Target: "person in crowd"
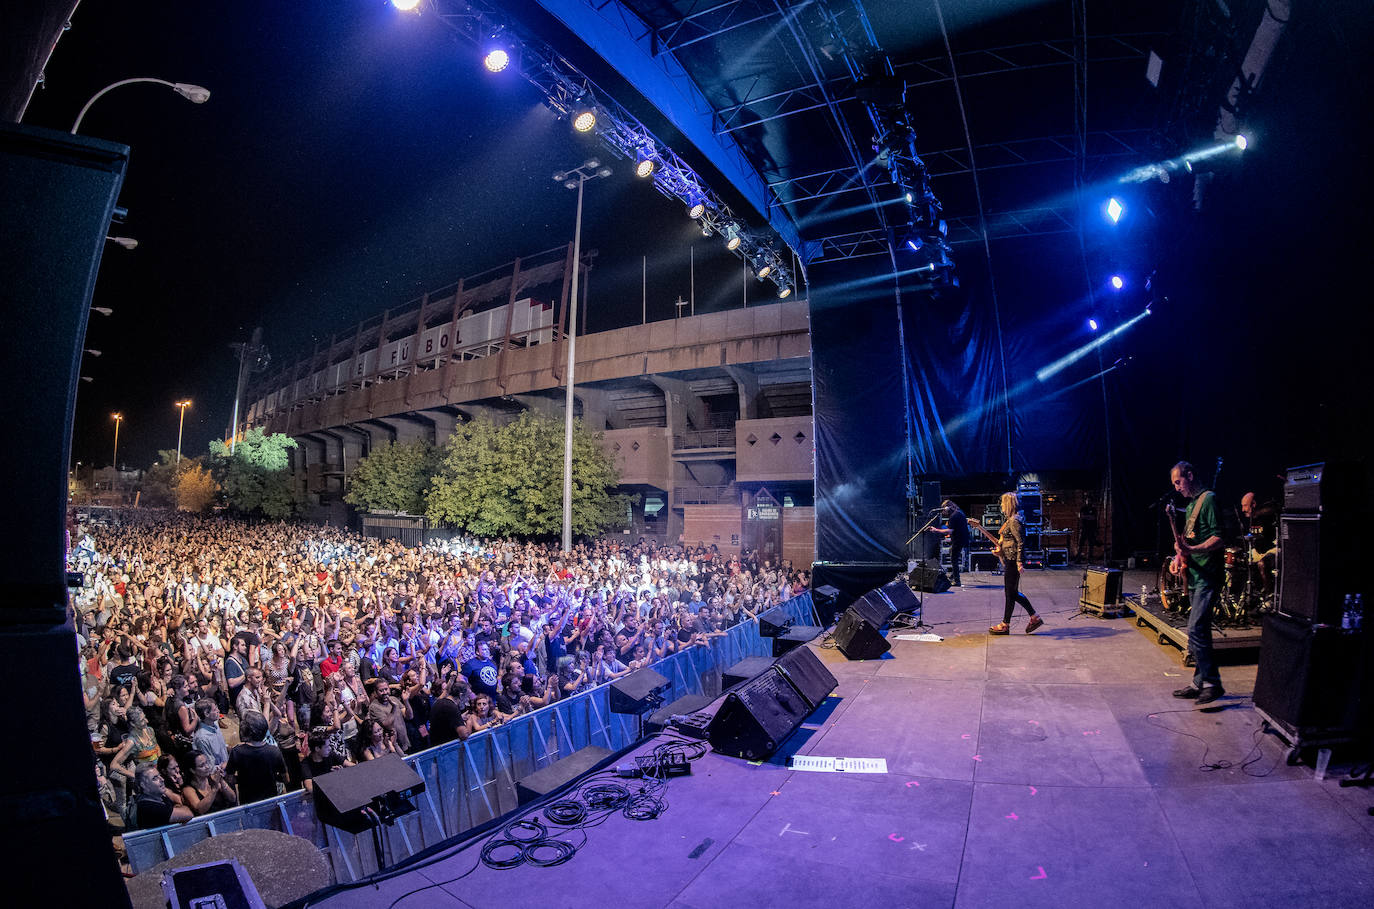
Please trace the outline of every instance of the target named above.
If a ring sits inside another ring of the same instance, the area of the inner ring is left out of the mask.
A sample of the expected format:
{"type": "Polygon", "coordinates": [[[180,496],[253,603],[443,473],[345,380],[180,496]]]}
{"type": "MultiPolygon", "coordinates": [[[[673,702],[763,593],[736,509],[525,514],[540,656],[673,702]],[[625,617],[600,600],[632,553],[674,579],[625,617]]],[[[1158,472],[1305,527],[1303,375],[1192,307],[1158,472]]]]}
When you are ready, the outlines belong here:
{"type": "Polygon", "coordinates": [[[235,788],[239,802],[245,804],[276,796],[288,779],[285,761],[279,748],[266,742],[269,729],[267,717],[258,712],[250,712],[241,716],[240,727],[241,743],[231,751],[224,775],[235,788]]]}
{"type": "Polygon", "coordinates": [[[224,767],[216,765],[206,753],[197,751],[191,761],[189,779],[185,780],[181,792],[184,803],[195,816],[199,816],[232,807],[238,803],[234,791],[225,778],[224,767]]]}
{"type": "Polygon", "coordinates": [[[467,715],[467,736],[492,728],[505,722],[512,717],[497,710],[491,697],[485,694],[475,694],[467,715]]]}
{"type": "Polygon", "coordinates": [[[213,769],[222,770],[228,762],[228,746],[219,725],[220,715],[218,706],[212,699],[204,698],[196,702],[195,708],[199,722],[192,736],[191,755],[205,755],[210,761],[213,769]]]}
{"type": "Polygon", "coordinates": [[[131,804],[128,826],[134,829],[152,829],[174,823],[185,823],[193,818],[192,810],[183,805],[175,804],[168,795],[165,780],[154,763],[141,765],[136,772],[135,783],[138,794],[131,804]]]}
{"type": "Polygon", "coordinates": [[[111,771],[120,775],[130,782],[136,782],[137,772],[144,767],[156,767],[163,753],[153,730],[148,724],[142,707],[135,705],[127,708],[128,730],[118,751],[113,757],[110,765],[111,771]]]}
{"type": "Polygon", "coordinates": [[[468,737],[468,725],[464,714],[469,698],[469,688],[466,678],[460,673],[450,673],[447,678],[443,694],[434,701],[431,711],[429,724],[430,745],[437,746],[468,737]]]}
{"type": "Polygon", "coordinates": [[[1024,633],[1032,633],[1044,624],[1043,620],[1036,612],[1030,601],[1019,589],[1020,578],[1024,568],[1023,556],[1025,540],[1024,528],[1019,515],[1019,506],[1017,496],[1011,492],[1001,495],[1000,506],[1004,520],[999,530],[996,549],[1004,571],[1004,614],[1002,622],[989,627],[989,633],[995,635],[1006,635],[1010,633],[1010,624],[1015,607],[1019,603],[1030,616],[1024,633]]]}
{"type": "Polygon", "coordinates": [[[370,715],[362,724],[360,734],[360,756],[363,761],[374,760],[386,754],[396,754],[401,756],[404,752],[397,742],[394,730],[370,715]]]}
{"type": "Polygon", "coordinates": [[[313,793],[314,779],[341,767],[353,766],[353,762],[344,754],[337,753],[332,743],[331,734],[329,727],[318,726],[310,730],[308,737],[309,752],[301,761],[301,777],[303,786],[307,792],[313,793]]]}
{"type": "Polygon", "coordinates": [[[407,753],[410,744],[405,722],[411,711],[409,703],[397,697],[392,693],[390,684],[385,678],[376,677],[368,681],[368,697],[367,718],[378,721],[392,736],[401,753],[407,753]]]}

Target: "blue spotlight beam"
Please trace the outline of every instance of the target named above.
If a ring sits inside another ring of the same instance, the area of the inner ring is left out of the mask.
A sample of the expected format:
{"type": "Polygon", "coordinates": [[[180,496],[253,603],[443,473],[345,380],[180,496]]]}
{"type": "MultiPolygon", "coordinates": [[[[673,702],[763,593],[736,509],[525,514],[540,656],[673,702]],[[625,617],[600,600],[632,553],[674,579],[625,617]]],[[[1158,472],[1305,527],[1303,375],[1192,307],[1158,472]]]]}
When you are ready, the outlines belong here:
{"type": "Polygon", "coordinates": [[[786,245],[795,251],[802,263],[809,262],[819,251],[819,243],[802,240],[794,222],[777,201],[767,184],[732,137],[714,130],[711,106],[673,54],[653,47],[654,33],[635,13],[616,0],[593,3],[588,0],[535,0],[538,4],[576,34],[583,42],[630,82],[692,143],[768,223],[786,245]]]}
{"type": "Polygon", "coordinates": [[[1123,324],[1088,343],[1083,345],[1056,361],[1036,372],[1036,379],[1043,383],[1059,372],[1077,362],[1097,348],[1126,331],[1150,314],[1150,310],[1146,309],[1123,324]]]}

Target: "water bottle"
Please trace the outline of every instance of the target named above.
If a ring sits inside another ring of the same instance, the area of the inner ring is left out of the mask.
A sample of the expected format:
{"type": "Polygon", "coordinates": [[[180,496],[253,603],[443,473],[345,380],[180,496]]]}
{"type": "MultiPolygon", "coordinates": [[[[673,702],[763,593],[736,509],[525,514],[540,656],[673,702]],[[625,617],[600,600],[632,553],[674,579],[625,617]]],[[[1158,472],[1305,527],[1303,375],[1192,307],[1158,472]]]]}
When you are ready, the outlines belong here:
{"type": "Polygon", "coordinates": [[[1143,606],[1148,600],[1148,584],[1142,584],[1141,589],[1140,597],[1140,601],[1143,606]]]}

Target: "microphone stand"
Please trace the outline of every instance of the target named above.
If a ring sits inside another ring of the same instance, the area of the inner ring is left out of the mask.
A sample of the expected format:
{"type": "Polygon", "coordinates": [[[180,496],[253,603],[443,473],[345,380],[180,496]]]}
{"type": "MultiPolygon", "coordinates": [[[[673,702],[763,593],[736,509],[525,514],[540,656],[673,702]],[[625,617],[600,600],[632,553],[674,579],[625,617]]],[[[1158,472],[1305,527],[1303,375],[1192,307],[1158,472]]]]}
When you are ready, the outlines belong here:
{"type": "MultiPolygon", "coordinates": [[[[940,511],[935,511],[929,518],[904,544],[910,556],[911,552],[910,547],[912,542],[929,529],[941,516],[940,511]]],[[[924,600],[924,586],[920,585],[917,590],[918,607],[915,618],[916,622],[912,627],[913,629],[930,628],[923,620],[924,600]]],[[[917,563],[921,568],[926,568],[926,559],[922,557],[917,563]]]]}

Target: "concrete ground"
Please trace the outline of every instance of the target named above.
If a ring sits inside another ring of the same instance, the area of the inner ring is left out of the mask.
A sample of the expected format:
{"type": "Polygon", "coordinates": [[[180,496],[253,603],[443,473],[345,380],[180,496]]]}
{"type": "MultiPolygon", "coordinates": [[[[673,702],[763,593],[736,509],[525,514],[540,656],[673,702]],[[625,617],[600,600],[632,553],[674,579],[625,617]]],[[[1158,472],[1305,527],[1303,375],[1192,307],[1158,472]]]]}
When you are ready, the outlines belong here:
{"type": "Polygon", "coordinates": [[[1310,767],[1286,764],[1286,744],[1264,732],[1250,702],[1255,665],[1223,666],[1226,697],[1202,710],[1170,695],[1190,679],[1178,651],[1138,632],[1132,619],[1102,620],[1077,614],[1079,571],[1024,575],[1023,588],[1048,623],[1033,635],[1024,635],[1025,615],[1018,611],[1008,638],[985,633],[1001,612],[1001,577],[971,574],[961,590],[926,597],[925,618],[942,642],[897,641],[884,660],[848,663],[838,651],[813,646],[840,683],[833,694],[771,759],[758,765],[709,753],[667,786],[668,808],[656,821],[635,822],[617,815],[585,833],[585,844],[565,865],[496,871],[478,864],[475,847],[383,883],[336,895],[325,906],[389,906],[411,907],[516,905],[650,907],[850,906],[1245,907],[1308,905],[1366,907],[1374,903],[1374,789],[1340,789],[1335,771],[1317,782],[1310,767]],[[785,766],[789,754],[886,759],[887,773],[799,772],[785,766]]]}

